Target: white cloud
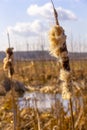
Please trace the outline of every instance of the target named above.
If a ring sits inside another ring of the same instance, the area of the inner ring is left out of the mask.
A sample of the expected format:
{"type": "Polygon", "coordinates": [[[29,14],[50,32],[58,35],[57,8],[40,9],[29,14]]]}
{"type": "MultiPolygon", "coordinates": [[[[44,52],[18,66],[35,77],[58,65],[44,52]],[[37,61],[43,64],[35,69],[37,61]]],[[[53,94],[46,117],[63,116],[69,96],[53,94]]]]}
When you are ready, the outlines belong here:
{"type": "MultiPolygon", "coordinates": [[[[29,6],[29,8],[27,10],[28,15],[34,16],[43,17],[49,18],[53,16],[53,12],[52,5],[51,3],[46,3],[45,5],[41,6],[35,5],[37,4],[29,6]]],[[[77,18],[75,14],[71,11],[67,9],[63,9],[62,7],[57,7],[56,9],[58,13],[60,21],[61,20],[77,20],[77,18]]]]}
{"type": "MultiPolygon", "coordinates": [[[[26,38],[33,39],[34,42],[35,40],[35,38],[39,37],[41,35],[45,36],[42,34],[46,33],[45,34],[49,31],[49,23],[45,20],[48,20],[54,17],[53,14],[52,4],[50,3],[48,3],[42,6],[35,5],[31,5],[27,10],[27,12],[30,16],[31,18],[33,15],[35,20],[31,22],[23,22],[17,23],[13,26],[8,26],[7,29],[10,34],[15,34],[10,36],[16,37],[14,36],[19,36],[16,38],[21,39],[20,41],[21,41],[23,40],[22,39],[26,40],[26,38]],[[37,19],[39,20],[36,20],[37,19]]],[[[62,7],[58,7],[55,9],[59,12],[58,13],[59,20],[75,20],[77,19],[74,13],[69,10],[63,9],[62,7]]]]}
{"type": "MultiPolygon", "coordinates": [[[[52,4],[50,3],[46,3],[45,5],[41,6],[36,5],[32,5],[27,9],[27,13],[32,16],[37,16],[33,18],[35,18],[35,21],[32,22],[18,23],[14,26],[12,26],[14,27],[10,26],[6,29],[9,30],[10,33],[13,33],[17,35],[24,36],[24,37],[27,36],[36,36],[47,31],[49,26],[48,25],[46,22],[47,19],[48,21],[48,18],[53,18],[53,13],[52,4]],[[40,19],[41,20],[36,20],[36,18],[40,19]],[[43,22],[42,20],[41,18],[43,18],[43,22]]],[[[76,20],[77,18],[74,13],[69,10],[64,9],[61,7],[57,7],[56,9],[58,13],[59,20],[76,20]]]]}
{"type": "Polygon", "coordinates": [[[18,23],[14,26],[12,26],[14,27],[10,26],[6,29],[11,33],[12,33],[22,36],[36,36],[43,32],[44,33],[47,29],[47,27],[38,20],[33,21],[31,24],[30,22],[26,23],[18,23]]]}
{"type": "Polygon", "coordinates": [[[42,17],[40,16],[45,17],[49,17],[51,13],[50,10],[52,7],[53,6],[49,3],[46,4],[42,6],[39,6],[35,4],[30,6],[27,10],[27,13],[32,16],[36,16],[35,15],[39,17],[39,16],[42,17]]]}
{"type": "Polygon", "coordinates": [[[77,18],[75,14],[71,11],[66,9],[61,8],[63,7],[58,7],[60,8],[57,8],[57,11],[59,15],[59,19],[64,20],[77,20],[77,18]]]}

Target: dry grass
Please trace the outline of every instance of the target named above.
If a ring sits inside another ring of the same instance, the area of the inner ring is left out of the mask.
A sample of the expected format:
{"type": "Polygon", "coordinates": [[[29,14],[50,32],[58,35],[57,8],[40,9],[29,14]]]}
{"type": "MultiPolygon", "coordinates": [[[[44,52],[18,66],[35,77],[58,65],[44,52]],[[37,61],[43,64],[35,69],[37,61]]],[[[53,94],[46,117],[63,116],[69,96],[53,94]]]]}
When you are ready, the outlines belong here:
{"type": "MultiPolygon", "coordinates": [[[[51,84],[57,82],[57,80],[59,76],[59,69],[60,71],[59,65],[57,61],[33,61],[31,62],[21,62],[21,63],[19,62],[15,65],[16,69],[15,68],[16,72],[15,70],[15,76],[14,78],[18,79],[17,78],[21,80],[27,84],[34,84],[34,81],[36,85],[39,84],[43,84],[47,83],[51,84]]],[[[87,79],[87,61],[85,60],[81,60],[83,61],[71,61],[70,64],[72,72],[73,78],[80,79],[78,78],[82,78],[82,77],[87,79]]]]}
{"type": "MultiPolygon", "coordinates": [[[[71,115],[69,114],[70,112],[70,104],[68,104],[67,109],[66,111],[63,105],[63,102],[60,101],[55,99],[55,103],[52,107],[50,111],[46,111],[42,112],[38,111],[37,105],[37,101],[36,104],[36,109],[31,108],[27,108],[20,110],[19,111],[18,103],[16,108],[17,112],[17,130],[71,130],[71,115]]],[[[32,62],[34,61],[30,62],[17,62],[15,65],[15,70],[14,79],[16,79],[20,80],[26,84],[27,85],[31,85],[35,86],[40,85],[55,85],[58,83],[59,69],[58,65],[56,61],[38,61],[32,62]]],[[[73,99],[73,105],[74,113],[73,111],[75,123],[75,130],[86,130],[87,126],[87,90],[85,85],[85,89],[81,88],[81,90],[74,94],[73,99]],[[80,100],[81,98],[82,100],[82,101],[80,100]]],[[[12,104],[12,100],[9,92],[5,97],[0,97],[0,130],[9,130],[13,129],[13,123],[12,104]]],[[[83,60],[85,61],[71,61],[70,63],[72,71],[72,79],[75,81],[83,81],[87,82],[87,61],[83,60]]],[[[4,73],[2,69],[2,64],[0,64],[1,69],[0,70],[0,80],[1,82],[4,77],[4,73]]],[[[15,100],[17,100],[18,97],[17,96],[15,100]]]]}

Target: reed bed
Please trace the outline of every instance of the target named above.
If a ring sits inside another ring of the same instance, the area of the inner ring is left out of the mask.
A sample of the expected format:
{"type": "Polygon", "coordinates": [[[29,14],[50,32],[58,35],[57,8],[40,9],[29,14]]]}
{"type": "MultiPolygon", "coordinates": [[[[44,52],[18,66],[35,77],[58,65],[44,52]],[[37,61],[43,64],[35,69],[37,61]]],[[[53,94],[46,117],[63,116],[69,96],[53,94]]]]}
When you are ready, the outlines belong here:
{"type": "MultiPolygon", "coordinates": [[[[55,104],[52,104],[52,106],[50,110],[44,111],[38,111],[37,105],[37,101],[35,100],[36,108],[29,108],[31,107],[21,109],[20,111],[18,104],[19,103],[16,103],[17,119],[17,130],[30,130],[28,129],[35,130],[65,130],[71,130],[71,117],[69,113],[70,113],[70,105],[68,104],[67,110],[64,108],[63,103],[60,99],[58,101],[55,97],[55,104]]],[[[15,66],[15,70],[14,79],[18,79],[25,83],[25,85],[33,86],[33,88],[36,88],[37,86],[41,87],[37,90],[41,90],[43,86],[48,85],[47,89],[48,88],[52,86],[57,86],[54,88],[57,88],[58,81],[59,71],[57,61],[35,61],[30,62],[26,61],[28,62],[21,62],[21,67],[17,67],[20,66],[20,62],[18,62],[16,71],[16,64],[15,66]],[[40,77],[43,73],[44,77],[44,78],[42,77],[43,78],[40,77]],[[24,75],[21,75],[22,71],[24,72],[24,75]],[[42,66],[43,62],[44,62],[44,67],[42,66]],[[35,66],[37,68],[37,72],[35,68],[35,66]],[[38,75],[38,80],[37,77],[36,72],[38,75]]],[[[85,84],[87,80],[87,72],[86,67],[87,61],[79,61],[83,63],[84,68],[80,70],[78,66],[78,61],[73,61],[73,63],[75,67],[73,68],[71,68],[73,73],[73,80],[78,82],[80,84],[77,84],[77,88],[73,89],[75,90],[74,96],[72,101],[73,103],[73,107],[74,111],[73,112],[75,123],[75,130],[80,130],[84,129],[86,130],[87,126],[86,120],[87,106],[87,91],[86,86],[87,84],[85,84]],[[80,86],[80,90],[78,89],[80,86]]],[[[1,97],[0,100],[0,106],[1,104],[0,113],[0,121],[1,119],[0,128],[2,130],[9,130],[13,129],[13,121],[12,106],[11,102],[12,102],[11,94],[12,93],[8,92],[5,97],[1,97]]],[[[2,71],[1,75],[0,77],[1,77],[0,81],[2,80],[4,76],[4,72],[2,71]]],[[[17,95],[15,93],[15,99],[17,102],[18,98],[17,95]]],[[[54,89],[50,92],[52,93],[55,89],[54,89]]],[[[72,66],[72,61],[70,63],[72,66]]]]}

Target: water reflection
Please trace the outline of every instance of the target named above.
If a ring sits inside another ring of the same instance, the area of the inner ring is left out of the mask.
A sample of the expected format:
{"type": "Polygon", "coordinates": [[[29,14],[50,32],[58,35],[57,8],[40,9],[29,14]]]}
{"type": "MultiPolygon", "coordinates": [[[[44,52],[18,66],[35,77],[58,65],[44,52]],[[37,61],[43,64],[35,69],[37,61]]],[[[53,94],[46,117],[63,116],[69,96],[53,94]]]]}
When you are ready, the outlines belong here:
{"type": "Polygon", "coordinates": [[[45,110],[49,109],[54,105],[55,105],[57,101],[58,101],[62,102],[65,109],[66,109],[68,105],[68,101],[66,100],[63,101],[60,94],[48,94],[36,92],[31,93],[27,92],[27,94],[26,92],[23,98],[19,98],[19,104],[21,109],[27,107],[31,107],[35,108],[36,107],[40,110],[45,110]]]}

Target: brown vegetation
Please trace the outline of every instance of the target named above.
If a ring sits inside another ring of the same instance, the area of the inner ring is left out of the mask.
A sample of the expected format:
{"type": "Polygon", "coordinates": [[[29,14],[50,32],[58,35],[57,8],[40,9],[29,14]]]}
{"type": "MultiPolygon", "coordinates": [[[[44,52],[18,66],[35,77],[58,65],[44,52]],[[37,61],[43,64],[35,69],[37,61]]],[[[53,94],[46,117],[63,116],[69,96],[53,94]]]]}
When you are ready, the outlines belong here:
{"type": "MultiPolygon", "coordinates": [[[[61,100],[56,100],[55,98],[55,105],[54,103],[49,111],[39,111],[37,107],[37,101],[35,98],[35,108],[29,108],[31,107],[25,108],[24,107],[21,111],[19,108],[18,102],[17,102],[19,97],[15,93],[15,99],[16,105],[15,110],[17,114],[16,115],[16,122],[17,120],[16,126],[16,130],[71,130],[71,121],[70,108],[70,104],[68,104],[67,109],[66,111],[63,105],[63,101],[62,103],[61,100]]],[[[52,86],[53,88],[51,92],[51,93],[55,91],[54,87],[57,88],[58,88],[59,79],[58,81],[59,75],[59,66],[57,62],[55,61],[34,61],[36,62],[30,61],[31,62],[27,61],[23,62],[19,62],[15,63],[15,73],[13,78],[16,79],[20,80],[21,82],[25,83],[26,86],[34,86],[30,88],[37,88],[35,87],[39,86],[37,90],[39,91],[39,90],[43,89],[42,86],[48,86],[45,90],[51,87],[52,86]]],[[[87,81],[87,61],[71,61],[70,63],[72,72],[73,88],[73,101],[72,99],[73,105],[73,111],[75,126],[75,130],[86,130],[87,128],[87,81]]],[[[0,130],[12,130],[13,128],[13,110],[11,93],[10,91],[5,95],[7,96],[0,97],[0,130]]],[[[1,69],[0,70],[1,71],[0,76],[0,83],[6,74],[3,72],[2,68],[2,64],[0,64],[1,69]]],[[[57,91],[56,91],[57,93],[59,92],[57,91]]]]}

